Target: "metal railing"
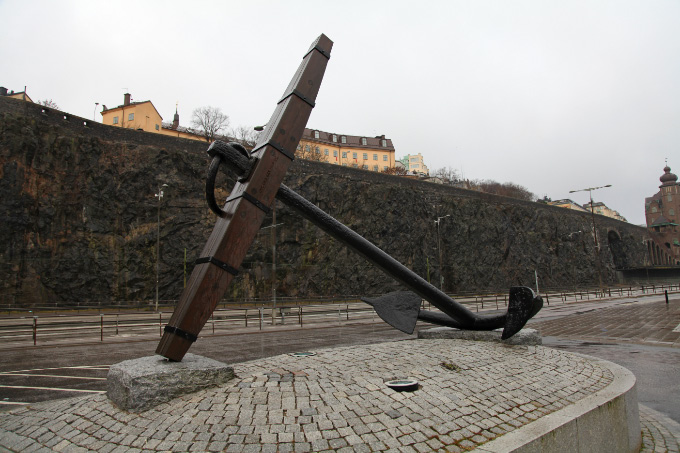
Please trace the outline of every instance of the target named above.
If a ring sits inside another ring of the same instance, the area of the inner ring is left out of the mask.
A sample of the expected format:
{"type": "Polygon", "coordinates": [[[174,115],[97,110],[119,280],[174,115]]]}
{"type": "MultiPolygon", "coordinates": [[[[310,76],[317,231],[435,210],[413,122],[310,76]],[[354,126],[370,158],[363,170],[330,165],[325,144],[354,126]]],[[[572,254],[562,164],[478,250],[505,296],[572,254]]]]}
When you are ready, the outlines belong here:
{"type": "MultiPolygon", "coordinates": [[[[0,343],[3,347],[56,344],[87,341],[125,341],[160,337],[173,311],[150,312],[146,310],[120,310],[115,312],[42,314],[30,311],[28,316],[14,315],[0,317],[0,343]]],[[[262,330],[287,326],[301,328],[315,324],[382,323],[371,307],[352,298],[353,301],[315,304],[304,301],[274,307],[263,305],[256,307],[223,307],[216,310],[203,328],[201,336],[230,334],[238,329],[262,330]]],[[[680,284],[664,284],[658,285],[618,287],[614,288],[551,292],[541,294],[546,305],[603,299],[618,298],[680,292],[680,284]]],[[[492,293],[488,294],[467,294],[455,296],[456,300],[476,312],[506,309],[508,302],[508,293],[492,293]]],[[[423,309],[437,310],[427,302],[423,301],[423,309]]]]}

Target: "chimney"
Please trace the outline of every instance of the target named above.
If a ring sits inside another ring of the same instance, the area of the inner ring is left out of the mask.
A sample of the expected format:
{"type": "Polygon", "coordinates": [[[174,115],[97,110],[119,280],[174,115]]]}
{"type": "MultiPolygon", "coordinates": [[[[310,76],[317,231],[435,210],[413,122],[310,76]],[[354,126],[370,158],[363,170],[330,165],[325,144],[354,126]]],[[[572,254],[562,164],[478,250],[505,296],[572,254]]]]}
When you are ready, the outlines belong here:
{"type": "Polygon", "coordinates": [[[7,95],[8,89],[4,87],[0,87],[0,96],[5,96],[7,95]]]}
{"type": "Polygon", "coordinates": [[[125,93],[124,96],[124,104],[122,105],[126,106],[130,105],[131,97],[130,93],[125,93]]]}

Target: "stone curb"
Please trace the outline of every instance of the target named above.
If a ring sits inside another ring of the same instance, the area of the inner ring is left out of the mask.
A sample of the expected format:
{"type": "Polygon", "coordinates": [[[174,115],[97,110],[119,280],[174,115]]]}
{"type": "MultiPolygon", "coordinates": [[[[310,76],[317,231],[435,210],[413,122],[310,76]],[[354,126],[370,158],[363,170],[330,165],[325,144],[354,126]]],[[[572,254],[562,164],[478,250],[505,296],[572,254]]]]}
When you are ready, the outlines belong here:
{"type": "Polygon", "coordinates": [[[481,453],[567,451],[597,451],[638,452],[641,444],[641,432],[636,389],[636,379],[632,372],[611,362],[576,353],[571,353],[590,359],[611,371],[614,376],[613,382],[603,389],[572,404],[478,447],[473,451],[481,453]]]}

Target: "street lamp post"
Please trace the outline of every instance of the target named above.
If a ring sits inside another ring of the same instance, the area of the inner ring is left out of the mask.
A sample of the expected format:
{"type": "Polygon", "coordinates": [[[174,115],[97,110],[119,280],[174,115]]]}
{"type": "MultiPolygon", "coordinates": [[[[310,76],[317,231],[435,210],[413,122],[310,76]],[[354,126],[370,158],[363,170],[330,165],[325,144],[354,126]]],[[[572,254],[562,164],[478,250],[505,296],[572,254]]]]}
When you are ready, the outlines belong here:
{"type": "Polygon", "coordinates": [[[602,281],[602,277],[601,266],[599,256],[599,245],[594,214],[594,208],[593,204],[592,191],[603,188],[613,187],[609,184],[607,185],[601,186],[569,191],[569,193],[573,193],[585,191],[589,193],[592,223],[593,227],[593,234],[595,247],[594,252],[598,274],[598,279],[601,292],[603,288],[602,281]]]}
{"type": "Polygon", "coordinates": [[[163,188],[169,186],[166,184],[162,184],[155,195],[158,199],[157,214],[157,242],[156,265],[156,277],[155,300],[155,311],[158,312],[159,296],[159,265],[160,243],[160,217],[161,201],[163,197],[163,188]]]}
{"type": "Polygon", "coordinates": [[[437,235],[438,249],[439,261],[440,283],[440,289],[444,290],[443,289],[443,282],[444,280],[442,272],[442,256],[441,249],[440,226],[440,221],[445,218],[451,216],[449,215],[444,216],[438,217],[436,221],[433,222],[437,224],[437,235]]]}
{"type": "Polygon", "coordinates": [[[95,106],[93,114],[93,120],[96,121],[96,111],[99,104],[98,102],[95,102],[95,106]]]}

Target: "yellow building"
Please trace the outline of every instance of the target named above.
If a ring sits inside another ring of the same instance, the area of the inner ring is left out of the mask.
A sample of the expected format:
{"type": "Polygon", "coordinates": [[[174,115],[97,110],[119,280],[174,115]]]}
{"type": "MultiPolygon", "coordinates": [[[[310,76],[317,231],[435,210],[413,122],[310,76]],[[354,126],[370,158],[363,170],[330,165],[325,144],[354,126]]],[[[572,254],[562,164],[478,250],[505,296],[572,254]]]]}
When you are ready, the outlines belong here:
{"type": "Polygon", "coordinates": [[[26,92],[26,88],[21,92],[8,91],[8,89],[4,87],[0,87],[0,96],[4,96],[16,99],[18,99],[33,103],[32,99],[30,98],[26,92]]]}
{"type": "Polygon", "coordinates": [[[176,110],[172,123],[163,123],[161,116],[151,101],[132,102],[131,94],[125,93],[123,104],[110,109],[103,105],[102,116],[102,123],[106,125],[129,128],[148,132],[157,133],[196,140],[206,140],[206,138],[199,132],[189,128],[179,126],[179,116],[176,110]]]}
{"type": "Polygon", "coordinates": [[[375,137],[357,136],[331,133],[318,130],[305,128],[304,132],[297,149],[296,156],[305,159],[326,162],[332,164],[364,169],[365,170],[380,172],[384,171],[395,166],[395,150],[391,139],[387,139],[384,135],[375,137]]]}
{"type": "Polygon", "coordinates": [[[608,207],[604,203],[600,202],[593,202],[592,209],[590,201],[589,203],[584,204],[583,208],[589,212],[593,211],[596,214],[602,215],[608,217],[623,221],[627,221],[619,212],[608,207]]]}
{"type": "Polygon", "coordinates": [[[563,199],[561,200],[551,201],[547,203],[548,205],[560,207],[574,210],[583,212],[587,212],[583,207],[569,199],[563,199]]]}

